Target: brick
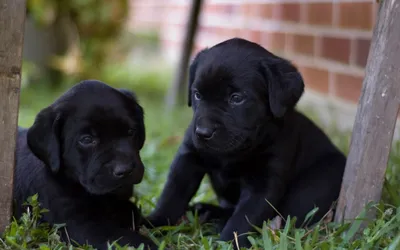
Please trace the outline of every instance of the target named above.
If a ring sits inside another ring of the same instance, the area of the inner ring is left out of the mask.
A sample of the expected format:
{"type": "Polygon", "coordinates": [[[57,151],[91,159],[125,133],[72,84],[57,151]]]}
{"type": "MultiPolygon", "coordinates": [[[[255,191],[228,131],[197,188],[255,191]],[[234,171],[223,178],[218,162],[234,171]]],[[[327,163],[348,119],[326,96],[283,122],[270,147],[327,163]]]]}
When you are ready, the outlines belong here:
{"type": "Polygon", "coordinates": [[[321,56],[327,59],[345,63],[349,63],[350,51],[350,40],[348,39],[343,38],[327,37],[323,37],[322,40],[322,45],[321,56]]]}
{"type": "Polygon", "coordinates": [[[250,30],[242,29],[244,30],[240,30],[239,33],[239,37],[243,39],[250,40],[251,40],[251,32],[250,30]]]}
{"type": "Polygon", "coordinates": [[[254,30],[250,31],[250,40],[253,42],[260,44],[261,42],[261,31],[257,30],[254,30]]]}
{"type": "Polygon", "coordinates": [[[314,53],[314,49],[315,43],[314,36],[308,35],[292,34],[288,35],[292,41],[291,44],[293,46],[289,49],[295,53],[307,55],[313,55],[314,53]]]}
{"type": "MultiPolygon", "coordinates": [[[[188,11],[189,11],[190,6],[186,4],[171,4],[166,8],[169,8],[170,11],[178,11],[186,13],[188,11]]],[[[213,9],[212,5],[211,8],[212,9],[213,9]]]]}
{"type": "Polygon", "coordinates": [[[371,40],[369,39],[357,39],[356,42],[356,65],[361,67],[365,67],[367,62],[370,46],[371,40]]]}
{"type": "Polygon", "coordinates": [[[212,27],[208,26],[202,26],[200,32],[204,33],[205,34],[211,34],[212,32],[212,27]]]}
{"type": "Polygon", "coordinates": [[[239,29],[235,29],[225,28],[223,31],[225,37],[234,38],[232,37],[237,37],[239,34],[239,29]]]}
{"type": "Polygon", "coordinates": [[[238,5],[232,4],[228,4],[224,6],[224,12],[227,14],[234,15],[238,14],[240,9],[238,5]]]}
{"type": "Polygon", "coordinates": [[[229,9],[230,10],[228,6],[225,4],[218,4],[216,10],[217,13],[215,14],[225,14],[229,13],[229,9]]]}
{"type": "Polygon", "coordinates": [[[258,13],[259,17],[267,19],[272,19],[274,14],[274,12],[278,11],[277,5],[275,4],[261,4],[257,6],[259,9],[258,13]]]}
{"type": "Polygon", "coordinates": [[[252,14],[253,8],[252,10],[251,4],[246,3],[242,3],[240,6],[239,11],[242,17],[243,16],[252,16],[253,12],[252,14]]]}
{"type": "Polygon", "coordinates": [[[217,5],[213,4],[205,4],[204,9],[205,12],[210,13],[215,13],[217,10],[217,5]]]}
{"type": "Polygon", "coordinates": [[[320,93],[327,94],[329,90],[329,72],[326,70],[318,69],[311,67],[305,67],[299,66],[298,68],[302,75],[306,88],[307,89],[311,89],[320,93]]]}
{"type": "Polygon", "coordinates": [[[209,13],[213,13],[215,14],[220,13],[224,11],[224,5],[218,4],[205,4],[204,9],[205,12],[209,13]]]}
{"type": "Polygon", "coordinates": [[[174,48],[178,47],[182,45],[181,42],[175,41],[174,40],[162,39],[161,41],[162,47],[166,48],[167,49],[174,48]]]}
{"type": "Polygon", "coordinates": [[[342,99],[355,103],[357,103],[359,99],[361,92],[363,80],[363,79],[364,78],[355,76],[343,74],[336,74],[335,77],[335,96],[336,96],[342,99]]]}
{"type": "Polygon", "coordinates": [[[376,2],[373,3],[372,21],[371,19],[372,23],[372,27],[374,28],[378,18],[378,14],[379,4],[376,2]]]}
{"type": "Polygon", "coordinates": [[[343,3],[339,3],[339,26],[343,28],[360,29],[367,30],[371,30],[373,21],[372,10],[373,7],[372,2],[361,2],[353,3],[349,2],[343,3]]]}
{"type": "Polygon", "coordinates": [[[277,7],[277,11],[274,11],[273,16],[274,19],[285,21],[294,22],[299,22],[300,20],[300,4],[296,3],[285,3],[283,4],[279,4],[277,7]]]}
{"type": "Polygon", "coordinates": [[[260,15],[260,4],[255,4],[251,3],[253,4],[249,4],[249,13],[251,17],[259,17],[260,15]]]}
{"type": "Polygon", "coordinates": [[[261,35],[261,45],[265,47],[267,50],[276,51],[282,51],[285,49],[286,41],[286,34],[281,32],[262,32],[261,35]]]}
{"type": "Polygon", "coordinates": [[[314,25],[329,26],[331,26],[333,21],[333,10],[332,3],[309,3],[305,5],[305,9],[307,10],[307,14],[306,23],[314,25]]]}
{"type": "Polygon", "coordinates": [[[300,22],[300,4],[296,3],[288,3],[286,4],[282,4],[282,16],[284,21],[300,22]]]}
{"type": "Polygon", "coordinates": [[[253,5],[253,9],[252,13],[260,17],[265,19],[269,19],[281,21],[294,22],[299,22],[300,20],[300,4],[296,3],[290,3],[276,4],[269,3],[265,4],[257,4],[253,5]]]}
{"type": "Polygon", "coordinates": [[[250,30],[244,29],[239,33],[241,38],[243,38],[259,44],[261,43],[261,32],[257,30],[250,30]]]}
{"type": "Polygon", "coordinates": [[[213,27],[213,33],[216,34],[223,34],[225,32],[225,28],[223,27],[213,27]]]}

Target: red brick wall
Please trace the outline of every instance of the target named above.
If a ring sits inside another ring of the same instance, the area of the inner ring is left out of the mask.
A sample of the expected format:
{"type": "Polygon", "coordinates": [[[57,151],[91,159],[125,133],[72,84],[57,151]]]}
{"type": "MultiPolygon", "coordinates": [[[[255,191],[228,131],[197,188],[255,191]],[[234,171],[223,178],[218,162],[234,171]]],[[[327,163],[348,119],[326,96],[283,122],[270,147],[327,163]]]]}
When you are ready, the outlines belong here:
{"type": "MultiPolygon", "coordinates": [[[[213,45],[226,39],[236,36],[242,37],[259,43],[276,54],[286,57],[298,66],[305,80],[306,90],[336,101],[355,104],[359,97],[374,24],[378,7],[376,2],[371,0],[305,0],[301,1],[289,0],[205,0],[199,30],[196,39],[195,52],[202,48],[213,45]]],[[[162,40],[162,50],[167,58],[175,61],[180,50],[190,2],[186,0],[131,0],[133,10],[130,23],[133,29],[154,29],[160,32],[162,40]]]]}

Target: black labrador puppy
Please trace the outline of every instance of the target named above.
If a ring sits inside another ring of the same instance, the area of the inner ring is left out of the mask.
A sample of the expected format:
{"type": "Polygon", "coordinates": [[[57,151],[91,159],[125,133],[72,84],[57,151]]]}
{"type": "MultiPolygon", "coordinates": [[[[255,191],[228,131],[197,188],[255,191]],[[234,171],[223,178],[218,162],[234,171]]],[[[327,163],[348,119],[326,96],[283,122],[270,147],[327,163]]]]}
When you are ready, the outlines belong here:
{"type": "Polygon", "coordinates": [[[67,237],[81,244],[88,243],[99,249],[107,249],[107,244],[117,240],[120,245],[128,244],[137,247],[142,243],[153,249],[158,249],[152,241],[136,232],[140,218],[139,210],[129,200],[133,193],[133,185],[141,182],[144,172],[144,167],[139,154],[145,140],[145,131],[142,108],[138,103],[133,93],[127,90],[113,88],[99,81],[87,80],[77,84],[59,98],[54,103],[40,111],[30,129],[19,128],[16,155],[17,161],[14,186],[15,208],[14,213],[17,218],[25,211],[22,205],[28,197],[37,193],[42,206],[50,211],[44,214],[43,220],[50,223],[66,223],[66,230],[61,230],[63,239],[68,241],[67,237]]]}
{"type": "MultiPolygon", "coordinates": [[[[307,214],[315,207],[320,208],[310,223],[317,222],[327,213],[339,195],[346,158],[331,142],[321,129],[294,108],[304,90],[304,84],[301,76],[296,67],[288,61],[273,54],[257,44],[240,38],[233,38],[201,51],[196,56],[189,69],[189,106],[193,107],[194,115],[170,169],[168,179],[154,211],[150,215],[148,219],[152,225],[157,226],[169,223],[176,223],[188,207],[188,203],[196,192],[204,176],[208,174],[219,201],[220,207],[200,203],[193,206],[202,215],[207,214],[207,218],[219,218],[224,222],[220,238],[225,241],[232,240],[236,231],[240,235],[253,230],[252,224],[261,227],[263,222],[276,216],[276,209],[285,217],[289,215],[297,217],[296,225],[301,226],[307,214]]],[[[250,246],[246,236],[238,238],[240,246],[250,246]]]]}

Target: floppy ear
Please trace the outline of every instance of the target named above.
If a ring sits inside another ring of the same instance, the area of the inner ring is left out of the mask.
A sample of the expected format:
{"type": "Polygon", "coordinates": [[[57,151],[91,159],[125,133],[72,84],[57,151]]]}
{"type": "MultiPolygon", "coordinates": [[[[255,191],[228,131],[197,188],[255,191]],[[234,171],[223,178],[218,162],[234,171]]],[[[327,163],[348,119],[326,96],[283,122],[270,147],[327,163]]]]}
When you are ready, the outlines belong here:
{"type": "Polygon", "coordinates": [[[193,60],[189,68],[189,72],[188,87],[188,106],[191,107],[191,89],[193,82],[195,78],[197,67],[200,60],[200,56],[206,53],[208,49],[209,48],[206,48],[197,53],[197,54],[193,60]]]}
{"type": "Polygon", "coordinates": [[[145,135],[144,116],[144,111],[142,107],[139,103],[137,98],[134,92],[131,91],[126,89],[120,88],[119,91],[130,99],[135,105],[136,112],[137,118],[138,119],[137,122],[141,121],[140,122],[138,125],[139,125],[139,129],[141,130],[140,134],[137,135],[140,142],[139,149],[139,150],[143,147],[145,139],[145,135]]]}
{"type": "Polygon", "coordinates": [[[135,103],[135,106],[138,112],[137,113],[140,118],[143,118],[144,114],[144,110],[143,109],[139,103],[137,97],[134,92],[130,91],[131,90],[124,89],[120,88],[122,89],[118,89],[119,91],[130,99],[135,103]]]}
{"type": "Polygon", "coordinates": [[[54,110],[51,106],[42,110],[36,117],[33,125],[28,129],[27,136],[27,143],[32,152],[42,161],[50,168],[53,173],[57,173],[59,171],[61,162],[60,158],[61,154],[60,149],[60,134],[61,114],[54,111],[54,110]]]}
{"type": "Polygon", "coordinates": [[[119,90],[119,91],[134,101],[137,102],[137,97],[134,92],[131,91],[127,89],[121,88],[117,90],[119,90]]]}
{"type": "Polygon", "coordinates": [[[288,61],[282,58],[277,57],[273,58],[269,58],[262,62],[262,70],[266,79],[265,79],[268,85],[268,97],[271,111],[274,116],[278,118],[282,117],[286,112],[288,110],[293,109],[299,100],[303,93],[304,89],[304,84],[303,79],[300,73],[294,65],[288,61]]]}

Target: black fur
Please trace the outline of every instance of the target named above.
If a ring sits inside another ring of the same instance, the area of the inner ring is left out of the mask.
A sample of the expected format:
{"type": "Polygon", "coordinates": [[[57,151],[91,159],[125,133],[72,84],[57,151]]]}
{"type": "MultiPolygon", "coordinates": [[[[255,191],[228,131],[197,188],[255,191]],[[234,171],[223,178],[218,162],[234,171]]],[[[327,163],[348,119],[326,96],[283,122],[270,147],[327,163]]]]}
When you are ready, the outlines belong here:
{"type": "Polygon", "coordinates": [[[240,246],[250,246],[246,236],[239,235],[254,230],[248,221],[257,226],[262,226],[263,221],[275,217],[276,213],[269,203],[285,217],[289,215],[297,217],[297,226],[301,226],[306,216],[315,206],[320,208],[310,223],[318,222],[329,210],[339,194],[346,158],[331,142],[327,136],[310,120],[294,109],[303,92],[304,86],[300,73],[290,62],[271,53],[257,44],[238,38],[234,38],[202,51],[196,56],[190,67],[189,74],[189,104],[193,109],[194,115],[171,167],[167,182],[155,209],[148,218],[151,224],[157,226],[169,223],[175,223],[184,213],[203,178],[207,174],[218,197],[220,207],[200,203],[194,206],[202,215],[207,214],[209,218],[216,218],[222,220],[221,240],[232,240],[234,230],[238,233],[240,246]]]}
{"type": "Polygon", "coordinates": [[[48,107],[43,109],[37,116],[34,123],[29,129],[19,128],[16,154],[17,158],[14,187],[15,208],[14,214],[18,219],[25,209],[22,205],[28,197],[37,193],[42,206],[50,211],[44,214],[43,220],[51,224],[66,223],[66,231],[61,229],[63,239],[67,241],[67,236],[80,244],[89,243],[99,249],[107,249],[107,244],[119,239],[118,243],[123,245],[128,244],[138,247],[142,243],[156,250],[156,245],[149,239],[132,230],[134,223],[137,230],[140,219],[140,211],[129,200],[133,193],[133,185],[141,182],[144,172],[144,167],[139,154],[145,140],[145,132],[142,108],[131,91],[113,88],[99,81],[88,80],[77,84],[48,107]]]}

